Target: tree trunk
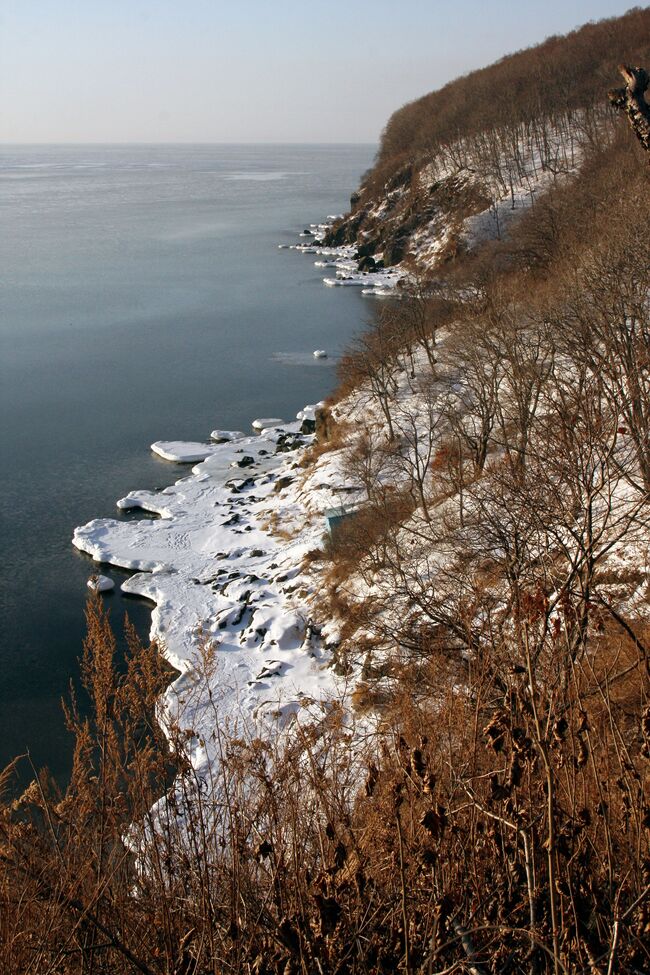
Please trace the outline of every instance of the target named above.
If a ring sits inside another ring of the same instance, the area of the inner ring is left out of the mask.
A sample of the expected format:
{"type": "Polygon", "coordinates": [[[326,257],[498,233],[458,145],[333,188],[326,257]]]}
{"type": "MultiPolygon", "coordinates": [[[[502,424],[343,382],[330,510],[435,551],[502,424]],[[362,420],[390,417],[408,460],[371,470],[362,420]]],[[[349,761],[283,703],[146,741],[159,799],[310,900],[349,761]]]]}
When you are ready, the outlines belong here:
{"type": "Polygon", "coordinates": [[[611,90],[608,94],[611,103],[617,110],[625,112],[632,128],[644,149],[650,153],[650,107],[645,99],[645,94],[650,84],[650,77],[644,68],[621,65],[619,70],[626,83],[625,88],[611,90]]]}

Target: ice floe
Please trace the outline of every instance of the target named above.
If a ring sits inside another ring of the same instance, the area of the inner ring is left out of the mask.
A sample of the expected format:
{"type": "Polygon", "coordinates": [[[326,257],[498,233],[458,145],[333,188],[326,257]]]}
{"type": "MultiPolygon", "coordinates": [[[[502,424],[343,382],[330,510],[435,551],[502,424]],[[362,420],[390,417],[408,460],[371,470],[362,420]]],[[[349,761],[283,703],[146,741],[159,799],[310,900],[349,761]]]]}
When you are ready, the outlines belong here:
{"type": "Polygon", "coordinates": [[[106,576],[93,574],[87,581],[87,586],[92,590],[100,593],[112,591],[116,585],[113,580],[106,576]]]}
{"type": "Polygon", "coordinates": [[[244,438],[247,435],[240,431],[224,430],[215,429],[211,432],[210,436],[212,440],[219,444],[244,438]]]}
{"type": "Polygon", "coordinates": [[[325,406],[324,400],[319,402],[319,403],[306,406],[296,414],[296,419],[300,421],[309,420],[315,421],[317,410],[325,406]]]}
{"type": "Polygon", "coordinates": [[[205,460],[214,453],[217,445],[191,442],[177,441],[157,441],[151,445],[151,450],[159,456],[168,461],[178,463],[191,463],[205,460]]]}
{"type": "Polygon", "coordinates": [[[282,426],[284,422],[281,418],[258,418],[252,421],[252,428],[259,431],[282,426]]]}

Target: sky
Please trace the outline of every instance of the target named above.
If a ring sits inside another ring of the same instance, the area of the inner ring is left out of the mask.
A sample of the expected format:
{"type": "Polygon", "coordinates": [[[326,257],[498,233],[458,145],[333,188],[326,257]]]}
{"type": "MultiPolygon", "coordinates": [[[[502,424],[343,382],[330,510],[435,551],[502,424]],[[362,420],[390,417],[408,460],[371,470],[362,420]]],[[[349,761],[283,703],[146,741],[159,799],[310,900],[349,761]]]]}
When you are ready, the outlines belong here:
{"type": "Polygon", "coordinates": [[[633,4],[628,0],[332,0],[0,0],[0,141],[12,143],[119,142],[376,142],[390,114],[404,103],[437,88],[457,76],[555,34],[564,33],[588,21],[621,14],[633,4]]]}

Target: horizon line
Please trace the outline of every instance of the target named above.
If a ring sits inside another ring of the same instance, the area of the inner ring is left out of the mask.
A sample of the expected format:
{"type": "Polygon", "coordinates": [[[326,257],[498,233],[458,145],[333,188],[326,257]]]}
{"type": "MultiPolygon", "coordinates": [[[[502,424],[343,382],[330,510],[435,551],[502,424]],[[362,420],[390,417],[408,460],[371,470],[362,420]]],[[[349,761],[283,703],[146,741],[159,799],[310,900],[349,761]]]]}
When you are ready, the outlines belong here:
{"type": "Polygon", "coordinates": [[[305,141],[291,140],[283,141],[275,140],[271,141],[241,140],[202,141],[196,140],[152,141],[137,140],[125,141],[120,140],[112,141],[56,141],[52,140],[44,141],[8,141],[0,140],[0,148],[16,146],[139,146],[223,146],[227,145],[238,146],[248,145],[281,146],[291,145],[302,146],[321,146],[325,145],[338,146],[377,146],[380,141],[305,141]]]}

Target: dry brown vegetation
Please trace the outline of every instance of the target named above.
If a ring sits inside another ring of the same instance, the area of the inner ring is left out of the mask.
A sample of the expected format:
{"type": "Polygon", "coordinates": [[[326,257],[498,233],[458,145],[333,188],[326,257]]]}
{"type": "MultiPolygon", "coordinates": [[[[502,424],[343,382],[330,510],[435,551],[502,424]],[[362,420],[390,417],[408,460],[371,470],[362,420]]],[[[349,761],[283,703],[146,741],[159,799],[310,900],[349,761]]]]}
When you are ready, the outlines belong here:
{"type": "MultiPolygon", "coordinates": [[[[645,631],[628,634],[608,625],[579,657],[570,652],[563,635],[541,637],[544,601],[529,595],[516,612],[514,638],[466,667],[463,683],[450,681],[450,660],[432,643],[409,681],[406,668],[376,735],[352,739],[341,708],[296,725],[291,738],[276,742],[236,737],[215,726],[223,757],[206,790],[187,761],[187,737],[171,729],[177,780],[153,819],[148,806],[167,788],[165,752],[154,724],[144,740],[140,722],[153,703],[161,679],[156,654],[134,645],[128,680],[120,680],[111,667],[112,639],[98,605],[91,606],[84,672],[95,703],[91,722],[73,721],[77,738],[74,778],[62,797],[41,777],[16,804],[3,806],[0,821],[0,965],[10,973],[151,973],[474,972],[647,972],[650,810],[644,792],[650,749],[650,716],[643,686],[648,664],[645,631]]],[[[206,652],[204,678],[214,664],[206,652]]]]}
{"type": "MultiPolygon", "coordinates": [[[[369,496],[368,519],[376,518],[378,473],[408,453],[404,481],[419,514],[373,536],[362,521],[351,521],[341,545],[332,549],[330,605],[344,614],[343,652],[367,658],[355,703],[361,711],[379,709],[390,727],[391,700],[405,721],[422,712],[428,748],[447,749],[443,778],[455,798],[441,805],[443,827],[456,826],[458,846],[433,861],[453,879],[445,890],[453,898],[480,877],[458,926],[451,955],[418,955],[405,934],[399,964],[415,971],[533,971],[638,972],[648,968],[649,844],[647,726],[650,689],[647,645],[648,447],[650,440],[650,311],[649,186],[643,154],[623,130],[611,141],[593,145],[578,175],[552,187],[508,237],[452,269],[392,305],[382,305],[376,322],[342,362],[342,395],[358,385],[371,393],[384,424],[384,438],[361,433],[347,473],[369,496]],[[615,863],[626,861],[626,879],[637,869],[639,881],[624,916],[639,910],[638,953],[620,954],[620,912],[610,880],[615,863]],[[517,789],[534,755],[536,786],[527,778],[528,829],[544,821],[543,835],[519,830],[517,789]],[[398,397],[405,384],[418,394],[416,418],[424,432],[416,443],[398,397]],[[436,408],[429,417],[421,367],[415,380],[413,349],[425,351],[436,408]],[[589,940],[602,926],[599,911],[609,912],[607,943],[589,940]],[[534,834],[547,860],[533,863],[528,845],[534,834]],[[355,580],[361,578],[370,588],[355,599],[355,580]],[[482,728],[499,762],[488,759],[482,728]],[[450,698],[460,723],[448,725],[450,698]],[[613,550],[626,553],[622,563],[608,561],[613,550]],[[444,318],[433,302],[445,295],[444,318]],[[529,952],[516,944],[526,930],[529,952]],[[489,852],[477,872],[478,849],[489,852]],[[449,806],[463,814],[447,821],[449,806]],[[542,900],[535,885],[545,875],[542,900]],[[540,940],[539,909],[546,915],[540,940]],[[518,888],[521,900],[504,898],[518,888]]],[[[420,809],[411,778],[404,805],[412,823],[420,809]]],[[[433,899],[420,918],[428,934],[434,917],[433,899]]],[[[434,829],[440,830],[439,810],[427,799],[434,829]]]]}
{"type": "MultiPolygon", "coordinates": [[[[76,742],[73,775],[64,795],[42,773],[20,799],[0,805],[0,970],[17,975],[139,973],[146,975],[351,975],[403,972],[407,975],[579,975],[650,972],[650,631],[648,605],[650,453],[650,205],[647,168],[627,135],[593,148],[578,175],[548,192],[505,240],[460,263],[434,284],[422,280],[407,298],[389,304],[341,363],[342,394],[363,386],[383,424],[384,438],[336,425],[311,457],[353,441],[347,452],[348,473],[367,493],[368,505],[340,530],[328,552],[308,558],[323,580],[322,612],[344,617],[338,665],[358,664],[361,674],[353,702],[363,721],[335,703],[329,711],[305,711],[288,736],[260,740],[219,724],[219,703],[207,692],[219,660],[207,645],[196,669],[195,693],[208,702],[220,762],[206,772],[191,765],[193,735],[172,722],[164,736],[153,715],[167,673],[155,648],[143,648],[133,636],[126,674],[115,672],[113,637],[97,600],[90,602],[83,676],[93,707],[89,720],[68,711],[76,742]],[[397,408],[397,388],[409,388],[420,406],[397,408]],[[388,467],[401,473],[398,491],[379,476],[388,467]]],[[[609,84],[610,47],[626,43],[628,61],[648,45],[648,12],[638,10],[506,60],[480,74],[486,89],[510,92],[505,105],[474,95],[468,135],[519,111],[522,125],[541,99],[549,113],[572,91],[578,108],[609,84]]],[[[417,149],[456,135],[467,78],[404,110],[402,139],[417,149]],[[438,128],[414,136],[434,106],[438,128]]]]}

